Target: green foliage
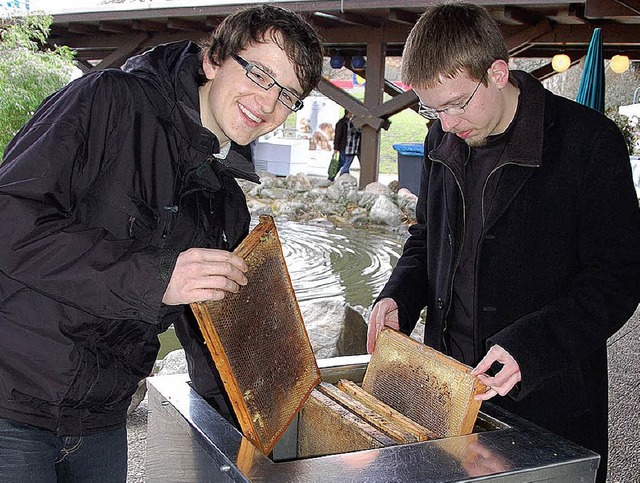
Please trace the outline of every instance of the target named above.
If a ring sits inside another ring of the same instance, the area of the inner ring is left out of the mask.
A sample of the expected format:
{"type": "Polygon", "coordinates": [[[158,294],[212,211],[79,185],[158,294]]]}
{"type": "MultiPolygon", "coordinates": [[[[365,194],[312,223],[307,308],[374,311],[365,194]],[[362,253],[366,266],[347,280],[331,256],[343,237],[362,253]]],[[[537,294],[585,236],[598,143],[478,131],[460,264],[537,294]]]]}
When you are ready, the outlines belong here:
{"type": "Polygon", "coordinates": [[[379,173],[392,173],[397,174],[397,157],[398,153],[393,148],[393,144],[406,143],[423,143],[427,132],[426,120],[411,109],[406,109],[390,117],[391,124],[388,130],[381,130],[380,160],[379,169],[379,173]]]}
{"type": "Polygon", "coordinates": [[[622,133],[628,148],[630,155],[640,155],[640,123],[637,118],[633,120],[627,117],[622,116],[615,111],[610,109],[605,114],[615,122],[622,133]]]}
{"type": "Polygon", "coordinates": [[[46,42],[52,20],[50,16],[40,15],[31,15],[23,17],[16,17],[0,20],[0,93],[0,153],[4,152],[6,145],[33,114],[40,103],[49,95],[69,82],[73,67],[73,52],[67,47],[60,47],[53,50],[40,50],[40,46],[46,42]]]}

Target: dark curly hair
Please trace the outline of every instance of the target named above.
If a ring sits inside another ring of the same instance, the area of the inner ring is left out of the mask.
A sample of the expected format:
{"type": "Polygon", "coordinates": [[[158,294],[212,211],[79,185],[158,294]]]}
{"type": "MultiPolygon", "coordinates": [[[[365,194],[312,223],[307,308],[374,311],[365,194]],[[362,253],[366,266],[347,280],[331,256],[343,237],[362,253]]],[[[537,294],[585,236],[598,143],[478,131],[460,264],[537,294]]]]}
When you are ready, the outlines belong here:
{"type": "Polygon", "coordinates": [[[285,51],[288,58],[292,63],[297,77],[303,90],[302,97],[307,96],[319,83],[322,73],[323,53],[321,40],[313,27],[300,15],[292,11],[272,5],[262,5],[241,10],[226,17],[211,35],[200,43],[203,53],[213,65],[220,65],[232,54],[240,51],[251,45],[262,43],[268,40],[275,42],[285,51]]]}

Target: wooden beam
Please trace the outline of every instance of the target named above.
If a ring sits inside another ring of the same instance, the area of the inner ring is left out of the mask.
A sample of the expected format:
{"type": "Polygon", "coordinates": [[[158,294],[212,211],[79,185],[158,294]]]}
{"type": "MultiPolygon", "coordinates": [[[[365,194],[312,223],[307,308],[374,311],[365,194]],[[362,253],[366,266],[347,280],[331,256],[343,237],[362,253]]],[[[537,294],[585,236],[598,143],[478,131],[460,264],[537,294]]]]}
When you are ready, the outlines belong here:
{"type": "Polygon", "coordinates": [[[549,78],[556,74],[550,62],[530,72],[531,75],[541,81],[545,79],[549,78]]]}
{"type": "Polygon", "coordinates": [[[92,35],[99,34],[100,31],[97,25],[88,24],[72,23],[74,24],[69,24],[68,29],[68,33],[72,34],[87,35],[92,35]]]}
{"type": "Polygon", "coordinates": [[[412,26],[405,24],[391,23],[381,28],[374,28],[359,26],[354,26],[350,27],[342,26],[334,28],[320,28],[319,33],[325,41],[327,43],[347,44],[352,43],[361,43],[373,41],[377,41],[386,43],[405,42],[412,26]]]}
{"type": "Polygon", "coordinates": [[[516,55],[521,50],[526,48],[532,41],[545,34],[553,30],[553,27],[547,19],[545,19],[532,26],[523,30],[505,39],[510,55],[516,55]]]}
{"type": "Polygon", "coordinates": [[[410,25],[412,28],[418,20],[421,14],[404,10],[397,8],[392,8],[389,13],[389,21],[410,25]]]}
{"type": "Polygon", "coordinates": [[[518,24],[530,26],[538,23],[542,20],[544,20],[544,16],[541,15],[536,12],[519,7],[510,5],[504,6],[504,17],[518,24]]]}
{"type": "Polygon", "coordinates": [[[176,30],[189,31],[189,30],[205,32],[207,31],[207,27],[206,22],[193,21],[177,18],[170,18],[167,23],[167,29],[176,30]]]}
{"type": "Polygon", "coordinates": [[[75,59],[74,61],[74,65],[83,72],[83,74],[89,73],[89,72],[93,71],[93,66],[87,62],[75,59]]]}
{"type": "Polygon", "coordinates": [[[130,41],[122,45],[108,56],[104,58],[101,62],[94,67],[94,70],[99,70],[112,67],[119,68],[124,62],[128,58],[140,52],[139,48],[143,42],[147,39],[147,34],[140,33],[131,38],[130,41]]]}
{"type": "Polygon", "coordinates": [[[640,1],[636,0],[626,0],[622,1],[614,0],[590,0],[585,3],[584,16],[590,19],[605,18],[630,17],[640,15],[640,1]]]}
{"type": "Polygon", "coordinates": [[[385,18],[378,15],[365,15],[356,13],[346,12],[340,15],[340,18],[353,23],[353,24],[365,26],[370,27],[378,28],[382,27],[385,23],[385,18]]]}
{"type": "MultiPolygon", "coordinates": [[[[535,44],[579,44],[588,45],[595,27],[594,25],[564,25],[556,24],[552,30],[543,34],[535,39],[535,44]]],[[[639,44],[639,39],[638,32],[640,28],[637,24],[607,24],[601,26],[602,30],[602,35],[605,46],[609,44],[639,44]]]]}
{"type": "Polygon", "coordinates": [[[132,23],[132,30],[137,31],[157,32],[166,30],[166,24],[164,23],[146,20],[134,20],[132,23]]]}
{"type": "Polygon", "coordinates": [[[378,117],[386,119],[404,110],[412,105],[414,105],[418,102],[418,98],[414,91],[410,90],[402,93],[379,105],[370,110],[371,114],[378,117]]]}
{"type": "MultiPolygon", "coordinates": [[[[384,76],[386,52],[386,45],[382,42],[367,42],[367,55],[365,95],[364,104],[371,111],[377,108],[382,103],[384,86],[384,76]]],[[[378,180],[380,148],[380,130],[376,129],[369,125],[363,125],[362,130],[361,152],[360,163],[360,180],[359,185],[360,189],[364,189],[367,184],[378,180]]]]}
{"type": "Polygon", "coordinates": [[[108,21],[103,21],[99,23],[99,30],[106,32],[122,34],[125,33],[130,33],[132,30],[130,26],[126,24],[116,22],[108,21]]]}
{"type": "Polygon", "coordinates": [[[358,121],[360,126],[366,124],[370,126],[375,130],[379,130],[384,127],[388,121],[373,116],[368,108],[360,101],[343,90],[335,86],[328,79],[323,78],[317,87],[317,90],[351,112],[355,114],[354,122],[358,121]]]}

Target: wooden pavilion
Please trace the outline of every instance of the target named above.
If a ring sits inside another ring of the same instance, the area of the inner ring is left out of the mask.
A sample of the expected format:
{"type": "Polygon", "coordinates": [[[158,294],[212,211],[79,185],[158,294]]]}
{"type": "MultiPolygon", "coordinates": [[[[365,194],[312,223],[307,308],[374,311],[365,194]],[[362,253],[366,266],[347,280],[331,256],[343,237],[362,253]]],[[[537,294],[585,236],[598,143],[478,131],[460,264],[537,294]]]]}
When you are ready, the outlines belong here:
{"type": "MultiPolygon", "coordinates": [[[[363,134],[360,181],[361,187],[377,179],[381,129],[389,128],[389,117],[406,108],[416,106],[417,98],[412,91],[404,91],[385,78],[385,57],[400,56],[408,33],[426,6],[435,2],[431,0],[285,0],[272,2],[304,14],[314,24],[325,41],[327,55],[339,52],[346,60],[345,65],[350,66],[350,59],[356,56],[366,56],[366,69],[357,73],[366,78],[365,97],[362,103],[324,78],[318,88],[325,95],[356,114],[356,124],[362,127],[363,134]],[[391,97],[383,102],[383,92],[391,97]]],[[[211,1],[195,0],[174,0],[161,2],[110,3],[89,11],[52,11],[53,23],[49,43],[57,45],[66,45],[76,51],[79,67],[84,71],[121,66],[125,59],[162,43],[185,39],[198,40],[216,27],[225,16],[242,7],[259,2],[236,0],[211,1]]],[[[486,6],[503,30],[511,57],[548,58],[548,62],[531,73],[542,80],[552,74],[551,57],[560,52],[567,53],[575,64],[585,55],[594,28],[601,27],[606,60],[617,54],[625,54],[632,60],[640,60],[640,0],[585,0],[572,2],[553,0],[483,0],[476,3],[486,6]]]]}

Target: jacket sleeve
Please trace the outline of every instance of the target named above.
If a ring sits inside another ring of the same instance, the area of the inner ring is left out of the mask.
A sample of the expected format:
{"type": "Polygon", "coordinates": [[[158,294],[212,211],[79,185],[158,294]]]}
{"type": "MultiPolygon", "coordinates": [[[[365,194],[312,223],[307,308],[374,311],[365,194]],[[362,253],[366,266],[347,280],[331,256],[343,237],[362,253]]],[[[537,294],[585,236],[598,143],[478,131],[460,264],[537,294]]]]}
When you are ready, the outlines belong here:
{"type": "Polygon", "coordinates": [[[133,239],[116,239],[102,227],[84,225],[76,216],[77,203],[91,190],[92,183],[101,172],[118,160],[118,131],[127,129],[128,116],[122,116],[131,101],[113,74],[100,73],[81,78],[45,100],[31,119],[8,145],[0,172],[0,271],[15,282],[62,303],[70,305],[99,317],[145,320],[152,323],[157,321],[162,296],[169,280],[162,280],[172,271],[176,255],[141,243],[133,239]]]}
{"type": "MultiPolygon", "coordinates": [[[[490,338],[487,345],[499,344],[512,354],[519,363],[522,374],[521,388],[516,398],[521,399],[544,383],[547,378],[580,365],[586,366],[589,359],[605,350],[607,339],[620,329],[633,313],[640,299],[640,212],[632,180],[628,153],[620,132],[613,123],[607,121],[586,145],[585,155],[577,176],[575,214],[578,219],[577,243],[579,266],[567,284],[565,291],[536,311],[525,315],[490,338]]],[[[562,243],[562,234],[558,233],[558,243],[562,243]]]]}

